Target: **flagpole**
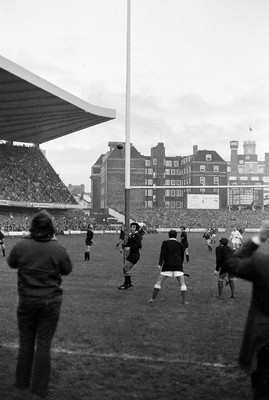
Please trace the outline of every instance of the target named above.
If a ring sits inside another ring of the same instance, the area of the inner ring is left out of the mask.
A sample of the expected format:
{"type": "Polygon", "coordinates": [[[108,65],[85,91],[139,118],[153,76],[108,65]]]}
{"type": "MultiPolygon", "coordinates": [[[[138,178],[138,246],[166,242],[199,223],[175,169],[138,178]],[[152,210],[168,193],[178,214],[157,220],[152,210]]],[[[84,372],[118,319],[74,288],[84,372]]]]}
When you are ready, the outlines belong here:
{"type": "Polygon", "coordinates": [[[130,49],[131,45],[131,0],[127,0],[127,32],[126,55],[126,104],[125,127],[125,219],[126,235],[130,234],[129,233],[130,219],[130,171],[131,167],[130,146],[130,79],[131,53],[130,49]]]}

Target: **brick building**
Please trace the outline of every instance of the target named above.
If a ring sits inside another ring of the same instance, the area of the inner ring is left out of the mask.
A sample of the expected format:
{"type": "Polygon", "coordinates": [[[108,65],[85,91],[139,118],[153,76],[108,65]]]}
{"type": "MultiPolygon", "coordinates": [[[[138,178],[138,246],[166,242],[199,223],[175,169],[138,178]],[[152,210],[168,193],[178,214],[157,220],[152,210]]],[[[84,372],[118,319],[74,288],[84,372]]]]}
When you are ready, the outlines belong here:
{"type": "MultiPolygon", "coordinates": [[[[143,156],[131,144],[131,186],[148,186],[144,189],[131,189],[131,206],[144,207],[152,207],[180,208],[193,207],[195,203],[198,208],[225,208],[227,204],[227,190],[221,189],[191,189],[177,188],[177,186],[227,185],[227,163],[213,150],[198,150],[197,146],[193,146],[193,154],[189,156],[166,156],[164,143],[159,143],[151,149],[150,156],[143,156]],[[167,188],[156,188],[156,186],[167,186],[167,188]]],[[[117,148],[117,142],[108,142],[109,150],[106,154],[101,155],[91,169],[92,209],[104,209],[108,208],[123,209],[125,193],[124,189],[125,175],[125,151],[117,148]]]]}
{"type": "Polygon", "coordinates": [[[231,155],[228,164],[228,179],[229,185],[246,185],[247,188],[239,188],[229,189],[229,197],[228,202],[230,207],[235,208],[262,208],[268,205],[269,201],[269,188],[252,188],[247,186],[252,185],[260,185],[269,184],[269,153],[265,153],[265,161],[259,161],[256,152],[256,145],[255,141],[245,141],[243,145],[243,154],[238,154],[239,142],[237,141],[231,141],[230,144],[231,155]]]}
{"type": "MultiPolygon", "coordinates": [[[[102,209],[113,208],[118,209],[123,207],[125,196],[125,152],[124,147],[121,151],[117,148],[118,142],[108,142],[109,150],[107,153],[101,155],[92,167],[91,174],[92,209],[102,209]]],[[[131,147],[131,177],[130,184],[136,186],[140,186],[145,184],[145,159],[132,144],[131,147]]],[[[145,206],[145,200],[144,191],[140,189],[133,189],[130,194],[130,201],[133,206],[145,206]]]]}

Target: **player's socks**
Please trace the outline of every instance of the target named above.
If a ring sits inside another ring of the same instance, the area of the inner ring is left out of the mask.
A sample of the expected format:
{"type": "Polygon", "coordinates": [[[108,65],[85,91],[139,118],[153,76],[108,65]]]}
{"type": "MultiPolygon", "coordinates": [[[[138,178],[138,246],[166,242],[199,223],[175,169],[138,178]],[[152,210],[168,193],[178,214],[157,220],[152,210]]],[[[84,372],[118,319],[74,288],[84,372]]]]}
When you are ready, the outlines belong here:
{"type": "Polygon", "coordinates": [[[218,291],[219,295],[218,298],[222,298],[222,294],[224,285],[222,281],[218,281],[218,291]]]}
{"type": "Polygon", "coordinates": [[[131,281],[131,277],[132,276],[129,275],[125,276],[125,282],[124,283],[126,287],[131,287],[132,285],[131,281]]]}
{"type": "Polygon", "coordinates": [[[187,291],[185,290],[183,290],[181,291],[182,301],[183,306],[185,304],[190,304],[186,301],[187,291]]]}
{"type": "Polygon", "coordinates": [[[87,252],[85,252],[84,255],[84,261],[87,261],[87,252]]]}

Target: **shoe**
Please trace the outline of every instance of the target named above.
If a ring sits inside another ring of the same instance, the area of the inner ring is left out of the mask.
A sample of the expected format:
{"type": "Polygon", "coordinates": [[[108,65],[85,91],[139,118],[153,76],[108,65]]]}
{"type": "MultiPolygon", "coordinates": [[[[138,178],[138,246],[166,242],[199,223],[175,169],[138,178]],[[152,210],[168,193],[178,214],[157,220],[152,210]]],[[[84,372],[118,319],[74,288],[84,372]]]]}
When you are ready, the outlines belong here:
{"type": "Polygon", "coordinates": [[[124,284],[121,285],[117,288],[120,290],[124,290],[128,289],[128,286],[124,284]]]}
{"type": "Polygon", "coordinates": [[[217,296],[218,299],[221,300],[223,299],[222,296],[217,296]]]}
{"type": "Polygon", "coordinates": [[[151,299],[146,302],[148,303],[154,303],[155,301],[155,299],[151,299]]]}

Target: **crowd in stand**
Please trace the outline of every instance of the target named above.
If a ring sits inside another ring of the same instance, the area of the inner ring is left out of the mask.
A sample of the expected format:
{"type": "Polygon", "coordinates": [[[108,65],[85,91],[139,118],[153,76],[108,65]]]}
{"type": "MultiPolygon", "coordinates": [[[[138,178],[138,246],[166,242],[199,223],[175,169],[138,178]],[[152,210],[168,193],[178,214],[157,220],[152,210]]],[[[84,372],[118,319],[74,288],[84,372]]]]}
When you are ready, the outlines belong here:
{"type": "MultiPolygon", "coordinates": [[[[264,221],[269,219],[269,211],[260,209],[254,210],[195,210],[163,208],[145,208],[131,207],[130,214],[131,218],[139,222],[143,222],[149,226],[154,226],[158,228],[167,228],[176,227],[182,225],[194,229],[205,228],[214,226],[220,228],[227,228],[229,229],[235,225],[243,229],[250,228],[259,228],[264,221]]],[[[116,207],[116,211],[123,213],[123,207],[116,207]]]]}
{"type": "MultiPolygon", "coordinates": [[[[265,220],[269,220],[269,211],[256,210],[256,211],[249,210],[239,211],[213,210],[174,210],[162,208],[163,209],[132,208],[130,215],[132,219],[138,222],[143,222],[149,229],[153,227],[158,228],[176,228],[183,225],[190,229],[204,229],[212,227],[231,229],[234,225],[244,230],[247,228],[259,228],[265,220]]],[[[71,230],[80,231],[86,231],[88,223],[92,223],[97,231],[105,229],[113,230],[113,226],[106,224],[99,225],[82,210],[75,210],[58,213],[52,210],[51,214],[58,234],[71,230]]],[[[30,222],[34,214],[33,213],[7,212],[2,212],[0,215],[0,227],[5,231],[28,231],[30,222]]]]}
{"type": "Polygon", "coordinates": [[[72,204],[77,204],[75,200],[57,174],[46,159],[42,152],[37,147],[23,146],[18,146],[2,143],[0,146],[0,166],[1,170],[0,189],[0,199],[25,202],[72,204]]]}
{"type": "MultiPolygon", "coordinates": [[[[88,223],[93,223],[94,221],[82,210],[77,210],[58,213],[52,210],[48,210],[52,217],[57,233],[61,234],[65,231],[73,230],[80,231],[86,230],[88,223]]],[[[23,232],[27,232],[30,226],[31,221],[33,217],[38,210],[33,210],[33,212],[0,212],[0,226],[3,231],[8,232],[12,231],[23,232]]]]}

